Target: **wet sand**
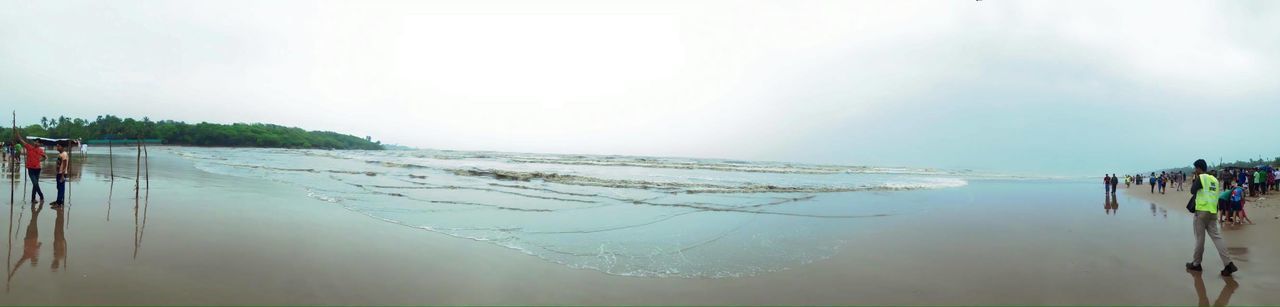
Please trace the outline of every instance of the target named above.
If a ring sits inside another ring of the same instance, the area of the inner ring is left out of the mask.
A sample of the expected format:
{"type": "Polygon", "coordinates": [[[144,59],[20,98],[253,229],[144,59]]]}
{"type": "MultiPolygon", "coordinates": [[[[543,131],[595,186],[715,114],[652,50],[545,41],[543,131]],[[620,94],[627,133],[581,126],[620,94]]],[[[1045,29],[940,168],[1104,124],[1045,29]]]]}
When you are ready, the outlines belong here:
{"type": "MultiPolygon", "coordinates": [[[[150,186],[135,200],[133,152],[117,149],[114,163],[97,154],[74,166],[78,174],[70,184],[70,202],[60,213],[44,204],[38,214],[23,200],[23,184],[18,182],[9,218],[8,277],[1,304],[726,304],[1194,304],[1204,300],[1243,305],[1280,304],[1280,267],[1273,241],[1236,238],[1250,230],[1227,232],[1232,246],[1245,249],[1237,278],[1227,280],[1213,274],[1215,263],[1207,262],[1204,276],[1192,275],[1180,268],[1191,253],[1190,216],[1176,206],[1158,207],[1125,191],[1113,202],[1092,183],[1065,181],[975,181],[965,188],[882,193],[888,201],[867,204],[895,214],[873,231],[846,234],[848,243],[832,258],[777,272],[738,278],[706,279],[624,277],[566,267],[498,246],[386,223],[307,197],[301,188],[266,180],[251,180],[205,173],[164,150],[151,149],[150,186]]],[[[52,201],[53,179],[41,182],[52,201]]]]}
{"type": "MultiPolygon", "coordinates": [[[[1280,249],[1277,245],[1280,240],[1280,191],[1272,191],[1268,194],[1257,197],[1246,197],[1245,211],[1254,224],[1228,225],[1220,226],[1232,257],[1240,259],[1238,265],[1258,261],[1273,261],[1280,253],[1280,249]]],[[[1190,197],[1190,183],[1183,185],[1184,191],[1177,191],[1175,187],[1166,187],[1165,193],[1152,192],[1149,185],[1127,189],[1122,186],[1120,190],[1124,193],[1181,215],[1191,215],[1184,209],[1190,197]]],[[[1205,269],[1221,270],[1220,260],[1209,261],[1210,257],[1217,257],[1211,250],[1211,243],[1206,242],[1205,269]]]]}

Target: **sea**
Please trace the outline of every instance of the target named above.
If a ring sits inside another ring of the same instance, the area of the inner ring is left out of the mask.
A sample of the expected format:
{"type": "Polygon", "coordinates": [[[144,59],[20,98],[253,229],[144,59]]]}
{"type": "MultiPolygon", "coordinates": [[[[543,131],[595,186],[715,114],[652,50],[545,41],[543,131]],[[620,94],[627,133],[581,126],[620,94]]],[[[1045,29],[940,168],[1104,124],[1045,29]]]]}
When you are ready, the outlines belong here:
{"type": "Polygon", "coordinates": [[[733,160],[609,155],[575,155],[435,150],[337,151],[323,150],[166,147],[171,152],[193,163],[199,170],[216,174],[275,181],[298,188],[280,193],[299,193],[322,205],[338,206],[367,218],[422,230],[424,235],[441,235],[484,242],[565,266],[624,276],[706,278],[742,277],[784,270],[830,257],[843,248],[851,248],[847,234],[880,231],[885,223],[910,223],[894,217],[931,210],[930,205],[902,206],[906,202],[943,206],[949,202],[926,200],[939,192],[964,187],[974,181],[1026,179],[1012,175],[928,168],[855,166],[733,160]]]}

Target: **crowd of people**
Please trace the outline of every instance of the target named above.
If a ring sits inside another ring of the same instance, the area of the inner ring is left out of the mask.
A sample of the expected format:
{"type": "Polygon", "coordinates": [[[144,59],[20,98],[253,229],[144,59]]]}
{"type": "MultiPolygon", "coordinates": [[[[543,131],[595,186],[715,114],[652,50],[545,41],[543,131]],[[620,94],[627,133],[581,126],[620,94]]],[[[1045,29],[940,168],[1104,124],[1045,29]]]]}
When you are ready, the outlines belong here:
{"type": "MultiPolygon", "coordinates": [[[[1144,177],[1150,186],[1150,193],[1155,193],[1166,194],[1166,188],[1172,186],[1177,191],[1184,191],[1184,186],[1187,180],[1187,176],[1185,172],[1180,171],[1176,172],[1169,172],[1163,171],[1158,175],[1152,171],[1149,176],[1145,177],[1141,174],[1127,175],[1122,179],[1128,189],[1132,185],[1143,186],[1144,177]]],[[[1121,180],[1116,174],[1104,174],[1104,185],[1108,193],[1114,194],[1121,180]]]]}
{"type": "Polygon", "coordinates": [[[3,151],[2,157],[0,160],[7,161],[19,161],[18,152],[15,147],[15,143],[11,142],[0,142],[0,147],[3,151]]]}
{"type": "MultiPolygon", "coordinates": [[[[1206,171],[1206,175],[1211,175],[1220,180],[1221,186],[1219,210],[1223,212],[1219,217],[1219,223],[1230,224],[1236,224],[1253,223],[1244,209],[1245,205],[1248,201],[1247,197],[1256,197],[1263,196],[1270,192],[1280,190],[1280,169],[1264,166],[1252,168],[1240,168],[1230,167],[1219,170],[1206,171]]],[[[1167,188],[1172,187],[1177,191],[1185,191],[1185,185],[1188,178],[1186,173],[1182,171],[1163,171],[1158,174],[1152,171],[1149,175],[1137,174],[1127,175],[1122,179],[1127,189],[1134,185],[1141,186],[1145,183],[1149,186],[1149,193],[1165,194],[1167,188]]],[[[1104,174],[1104,187],[1107,193],[1114,194],[1121,179],[1114,174],[1104,174]]]]}
{"type": "Polygon", "coordinates": [[[1209,170],[1206,161],[1202,159],[1193,162],[1194,170],[1190,177],[1183,171],[1164,171],[1157,173],[1125,175],[1123,179],[1113,174],[1104,174],[1104,189],[1108,195],[1108,212],[1112,211],[1110,204],[1110,195],[1115,193],[1121,179],[1127,188],[1137,185],[1140,189],[1145,182],[1149,187],[1149,193],[1165,194],[1167,188],[1171,187],[1178,191],[1185,191],[1184,187],[1189,178],[1191,184],[1188,188],[1192,196],[1187,205],[1187,209],[1195,215],[1194,222],[1196,245],[1193,261],[1186,264],[1186,269],[1194,271],[1202,270],[1201,263],[1205,236],[1212,240],[1225,266],[1221,273],[1226,277],[1238,270],[1225,249],[1225,244],[1219,231],[1218,225],[1228,225],[1253,224],[1245,209],[1249,197],[1261,197],[1270,192],[1280,190],[1280,169],[1265,165],[1250,168],[1226,167],[1216,170],[1209,170]]]}

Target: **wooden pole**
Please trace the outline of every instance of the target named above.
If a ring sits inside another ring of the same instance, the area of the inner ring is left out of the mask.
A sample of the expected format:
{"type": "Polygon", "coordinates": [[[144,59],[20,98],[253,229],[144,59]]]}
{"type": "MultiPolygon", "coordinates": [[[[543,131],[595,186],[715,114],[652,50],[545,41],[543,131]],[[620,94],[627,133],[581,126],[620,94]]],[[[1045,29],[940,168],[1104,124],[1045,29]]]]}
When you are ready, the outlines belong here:
{"type": "Polygon", "coordinates": [[[109,159],[109,165],[110,167],[109,174],[110,179],[113,183],[114,179],[114,175],[113,152],[112,153],[113,142],[108,137],[109,159]]]}
{"type": "Polygon", "coordinates": [[[111,207],[114,189],[114,166],[113,161],[114,161],[112,149],[113,147],[113,141],[109,136],[107,139],[108,143],[109,153],[110,176],[109,183],[109,193],[107,206],[106,219],[109,223],[110,217],[111,207]]]}
{"type": "MultiPolygon", "coordinates": [[[[64,196],[63,204],[59,204],[64,207],[66,220],[64,227],[69,226],[71,217],[71,210],[70,199],[71,195],[70,174],[71,165],[74,154],[69,151],[71,150],[68,146],[63,149],[68,151],[68,160],[64,162],[68,172],[63,177],[63,186],[65,195],[64,196]]],[[[70,140],[68,140],[68,145],[70,145],[70,140]]],[[[61,169],[59,169],[54,172],[61,171],[61,169]]],[[[55,181],[55,189],[57,183],[55,181]]]]}
{"type": "Polygon", "coordinates": [[[137,156],[136,160],[135,183],[135,199],[139,197],[139,192],[141,176],[141,157],[142,153],[141,144],[140,140],[137,140],[137,156]]]}
{"type": "MultiPolygon", "coordinates": [[[[25,202],[26,197],[27,179],[25,178],[26,172],[24,172],[22,168],[17,168],[14,170],[19,173],[18,175],[19,179],[23,181],[23,189],[24,193],[22,195],[25,202]]],[[[13,111],[13,128],[16,136],[17,127],[16,126],[16,111],[13,111]]],[[[15,148],[15,154],[16,152],[16,146],[15,148]]],[[[31,196],[34,198],[34,195],[31,196]]]]}
{"type": "Polygon", "coordinates": [[[135,244],[132,259],[136,259],[138,249],[139,245],[139,217],[138,213],[139,205],[139,199],[135,198],[135,206],[134,210],[135,224],[134,242],[135,244]]]}
{"type": "Polygon", "coordinates": [[[146,145],[143,145],[142,150],[143,148],[144,162],[146,164],[145,168],[146,180],[145,178],[146,184],[145,189],[147,190],[148,196],[149,194],[149,156],[148,152],[147,147],[146,145]]]}
{"type": "MultiPolygon", "coordinates": [[[[14,235],[14,227],[13,212],[15,204],[15,200],[17,185],[18,174],[17,161],[13,159],[6,167],[15,172],[11,177],[11,194],[9,218],[9,227],[8,240],[7,261],[6,268],[9,269],[8,275],[12,277],[12,243],[14,235]]],[[[6,292],[10,290],[11,279],[6,279],[6,292]]],[[[16,112],[15,110],[13,126],[16,130],[16,112]]],[[[3,153],[8,156],[8,152],[3,153]]]]}
{"type": "MultiPolygon", "coordinates": [[[[7,275],[12,276],[12,243],[14,236],[14,226],[13,213],[15,202],[16,178],[17,174],[14,174],[14,177],[11,177],[11,197],[9,217],[8,249],[7,252],[7,262],[6,266],[9,270],[7,275]]],[[[10,290],[11,279],[6,279],[6,292],[10,290]]],[[[8,167],[12,169],[16,172],[17,168],[12,168],[17,164],[10,164],[8,167]]],[[[17,163],[14,161],[10,163],[17,163]]]]}

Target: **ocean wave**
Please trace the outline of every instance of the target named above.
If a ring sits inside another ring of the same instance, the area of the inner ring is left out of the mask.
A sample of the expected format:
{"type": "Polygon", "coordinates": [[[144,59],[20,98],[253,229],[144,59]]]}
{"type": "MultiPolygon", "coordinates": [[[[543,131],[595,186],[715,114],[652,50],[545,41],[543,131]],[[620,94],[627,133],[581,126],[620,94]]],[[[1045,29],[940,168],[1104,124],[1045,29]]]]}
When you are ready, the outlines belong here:
{"type": "Polygon", "coordinates": [[[216,163],[218,164],[226,166],[257,169],[277,171],[294,172],[325,173],[350,174],[373,176],[377,176],[378,172],[368,171],[359,171],[335,169],[298,168],[277,167],[261,165],[230,163],[216,163]]]}
{"type": "Polygon", "coordinates": [[[856,171],[851,168],[826,168],[816,167],[782,166],[751,165],[743,163],[727,163],[723,164],[717,163],[675,162],[664,162],[642,159],[630,161],[584,160],[551,159],[542,158],[512,158],[507,160],[514,163],[525,163],[548,164],[594,166],[655,168],[676,169],[705,170],[739,172],[807,174],[836,174],[856,171]]]}
{"type": "Polygon", "coordinates": [[[670,193],[686,193],[690,194],[707,193],[821,193],[875,191],[896,191],[956,187],[966,185],[966,180],[955,178],[941,178],[918,182],[897,182],[877,184],[865,184],[854,186],[792,186],[752,183],[734,185],[707,183],[613,179],[547,172],[530,172],[487,169],[452,169],[452,173],[459,176],[484,177],[507,181],[528,181],[539,180],[545,182],[570,185],[628,189],[658,190],[670,193]]]}
{"type": "Polygon", "coordinates": [[[849,166],[827,165],[812,165],[788,163],[767,163],[729,160],[721,161],[689,160],[668,160],[653,158],[631,158],[605,157],[601,159],[594,159],[583,156],[575,156],[566,158],[524,157],[510,157],[506,160],[513,163],[548,164],[592,166],[653,168],[667,169],[707,170],[729,172],[765,173],[788,174],[901,174],[924,175],[954,175],[966,173],[962,171],[950,171],[928,168],[849,166]]]}
{"type": "Polygon", "coordinates": [[[890,193],[837,193],[833,192],[892,191],[952,188],[968,185],[967,177],[933,169],[820,166],[766,162],[641,157],[438,151],[358,152],[286,150],[180,148],[174,150],[204,172],[290,184],[318,204],[331,204],[376,220],[460,238],[490,243],[572,268],[593,270],[612,275],[644,277],[721,278],[749,276],[783,270],[831,257],[849,234],[870,230],[904,212],[875,205],[890,193]]]}

